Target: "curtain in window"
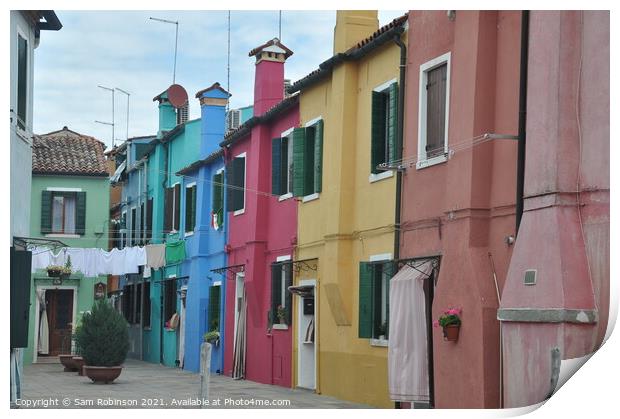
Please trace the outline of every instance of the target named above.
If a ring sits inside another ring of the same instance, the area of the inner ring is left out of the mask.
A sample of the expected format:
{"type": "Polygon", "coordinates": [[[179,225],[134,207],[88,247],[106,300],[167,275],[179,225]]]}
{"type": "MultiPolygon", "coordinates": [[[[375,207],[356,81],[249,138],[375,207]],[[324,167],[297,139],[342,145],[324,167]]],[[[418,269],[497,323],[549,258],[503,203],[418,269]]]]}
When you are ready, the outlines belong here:
{"type": "Polygon", "coordinates": [[[246,329],[247,307],[247,302],[245,289],[244,288],[238,320],[236,335],[234,339],[233,362],[233,368],[232,379],[243,379],[245,376],[246,341],[246,329]]]}
{"type": "Polygon", "coordinates": [[[64,233],[69,234],[75,234],[76,220],[76,200],[74,196],[64,196],[64,233]]]}
{"type": "Polygon", "coordinates": [[[39,312],[40,316],[39,319],[38,342],[38,347],[37,349],[39,354],[46,355],[49,353],[49,328],[46,307],[46,303],[45,298],[46,290],[37,290],[37,296],[39,303],[39,312]]]}
{"type": "Polygon", "coordinates": [[[55,196],[52,201],[52,232],[63,232],[63,214],[64,200],[62,196],[55,196]]]}
{"type": "Polygon", "coordinates": [[[388,357],[388,381],[390,397],[394,401],[428,402],[430,398],[429,391],[429,382],[425,299],[423,286],[425,279],[432,273],[432,266],[430,261],[422,264],[417,270],[405,265],[392,279],[390,285],[390,311],[388,357]]]}

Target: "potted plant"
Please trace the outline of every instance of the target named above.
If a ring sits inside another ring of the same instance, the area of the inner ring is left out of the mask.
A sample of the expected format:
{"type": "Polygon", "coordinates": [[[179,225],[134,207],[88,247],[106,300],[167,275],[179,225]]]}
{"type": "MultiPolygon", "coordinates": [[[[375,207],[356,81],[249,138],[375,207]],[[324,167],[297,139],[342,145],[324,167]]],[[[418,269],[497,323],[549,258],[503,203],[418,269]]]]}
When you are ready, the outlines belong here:
{"type": "Polygon", "coordinates": [[[70,276],[72,272],[72,267],[71,258],[69,255],[64,266],[55,265],[51,265],[46,268],[48,276],[53,278],[66,277],[70,276]]]}
{"type": "Polygon", "coordinates": [[[443,328],[443,332],[444,340],[456,342],[458,340],[461,322],[460,316],[461,312],[461,309],[455,308],[449,308],[443,312],[439,319],[434,322],[434,326],[437,327],[441,326],[443,328]]]}
{"type": "Polygon", "coordinates": [[[109,383],[113,381],[121,374],[122,364],[126,358],[129,348],[128,324],[122,315],[104,300],[97,300],[90,312],[86,312],[82,318],[81,324],[76,333],[76,343],[79,347],[84,361],[84,372],[94,383],[109,383]]]}
{"type": "Polygon", "coordinates": [[[277,307],[276,314],[279,320],[279,323],[282,324],[286,324],[286,317],[287,313],[285,308],[281,305],[278,305],[277,307]]]}
{"type": "Polygon", "coordinates": [[[215,330],[210,331],[204,334],[204,341],[205,341],[215,346],[218,346],[220,337],[219,331],[215,330]]]}

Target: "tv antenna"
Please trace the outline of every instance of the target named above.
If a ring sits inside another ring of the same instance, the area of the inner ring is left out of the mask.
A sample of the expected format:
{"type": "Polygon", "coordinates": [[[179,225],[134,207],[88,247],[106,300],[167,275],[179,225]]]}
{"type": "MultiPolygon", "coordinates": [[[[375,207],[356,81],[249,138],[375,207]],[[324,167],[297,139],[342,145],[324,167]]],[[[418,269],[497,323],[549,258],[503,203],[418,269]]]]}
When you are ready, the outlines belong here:
{"type": "Polygon", "coordinates": [[[179,22],[165,19],[150,17],[148,19],[152,20],[175,25],[175,45],[174,56],[173,75],[173,79],[172,84],[175,85],[176,67],[177,56],[178,40],[178,34],[179,22]]]}
{"type": "Polygon", "coordinates": [[[100,85],[97,86],[100,88],[111,92],[112,96],[112,122],[107,122],[95,120],[95,122],[101,124],[108,125],[112,127],[112,147],[114,147],[115,136],[114,131],[115,127],[114,120],[115,122],[114,115],[114,89],[100,85]]]}
{"type": "Polygon", "coordinates": [[[127,95],[127,107],[126,126],[126,140],[128,140],[128,135],[129,115],[129,105],[130,93],[120,88],[116,87],[115,88],[115,89],[124,94],[127,95]]]}

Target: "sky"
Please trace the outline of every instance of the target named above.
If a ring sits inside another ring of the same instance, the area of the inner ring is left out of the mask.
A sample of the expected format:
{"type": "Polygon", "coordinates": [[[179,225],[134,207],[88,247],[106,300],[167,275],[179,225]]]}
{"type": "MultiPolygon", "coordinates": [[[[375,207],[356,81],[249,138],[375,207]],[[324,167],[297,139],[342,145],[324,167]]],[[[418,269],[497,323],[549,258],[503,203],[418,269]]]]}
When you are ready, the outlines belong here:
{"type": "MultiPolygon", "coordinates": [[[[151,100],[172,84],[175,40],[175,25],[152,21],[149,17],[179,21],[178,50],[175,81],[188,91],[190,106],[190,120],[200,116],[200,108],[194,93],[218,81],[225,89],[227,85],[227,11],[160,11],[55,11],[64,27],[58,32],[46,31],[42,33],[40,46],[35,50],[34,71],[34,133],[42,134],[67,127],[79,133],[93,136],[111,146],[112,128],[94,121],[112,122],[112,94],[97,85],[129,91],[129,119],[127,119],[127,95],[116,90],[114,101],[116,145],[128,137],[156,134],[158,121],[157,104],[151,100]]],[[[279,11],[232,11],[231,12],[230,75],[231,109],[252,104],[254,73],[254,58],[247,55],[251,49],[278,35],[279,11]]],[[[295,53],[285,63],[285,77],[295,81],[307,74],[332,55],[333,31],[336,18],[336,11],[282,11],[282,42],[295,53]]],[[[379,11],[379,24],[383,25],[403,14],[404,11],[379,11]]]]}

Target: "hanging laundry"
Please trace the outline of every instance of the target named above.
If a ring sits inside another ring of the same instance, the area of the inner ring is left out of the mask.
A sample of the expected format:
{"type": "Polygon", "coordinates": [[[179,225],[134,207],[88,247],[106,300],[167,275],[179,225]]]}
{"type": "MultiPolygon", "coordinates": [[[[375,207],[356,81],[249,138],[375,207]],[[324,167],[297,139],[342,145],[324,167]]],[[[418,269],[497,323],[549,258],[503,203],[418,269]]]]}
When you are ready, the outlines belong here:
{"type": "Polygon", "coordinates": [[[150,268],[156,269],[163,268],[166,264],[166,246],[163,244],[151,244],[145,246],[146,260],[145,275],[148,271],[150,278],[150,268]]]}
{"type": "Polygon", "coordinates": [[[45,269],[52,264],[51,261],[51,251],[45,248],[35,247],[32,251],[31,273],[35,273],[37,270],[41,270],[45,269]]]}
{"type": "Polygon", "coordinates": [[[185,241],[180,239],[179,241],[166,243],[166,265],[174,264],[182,262],[185,258],[185,241]]]}

